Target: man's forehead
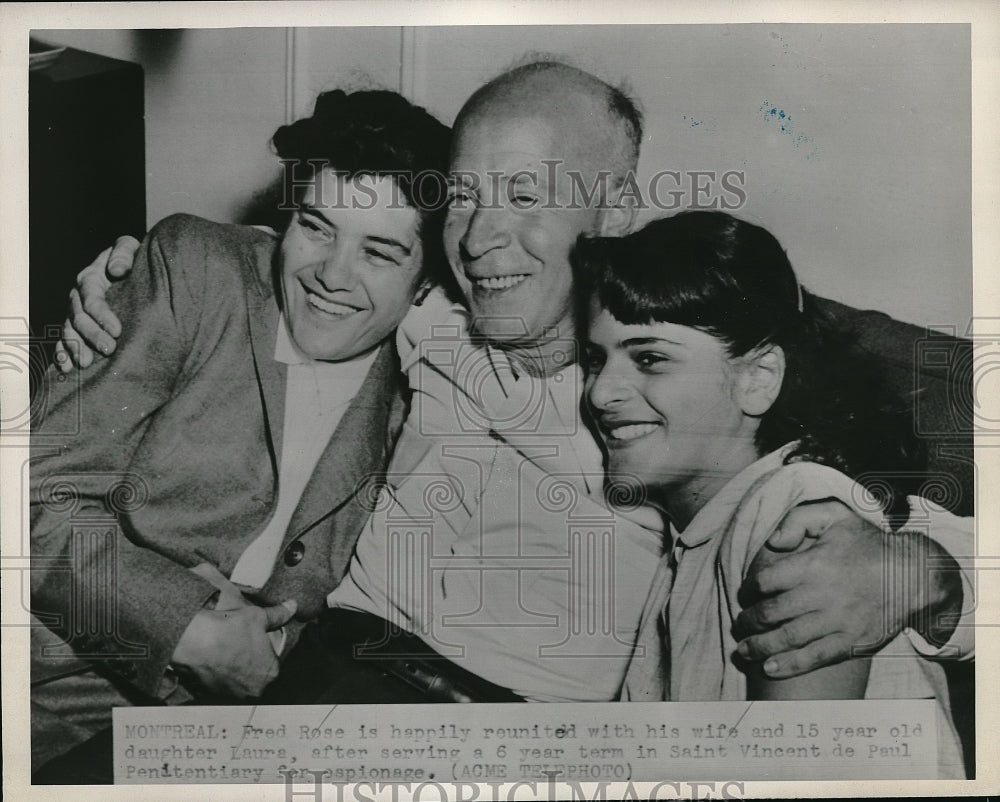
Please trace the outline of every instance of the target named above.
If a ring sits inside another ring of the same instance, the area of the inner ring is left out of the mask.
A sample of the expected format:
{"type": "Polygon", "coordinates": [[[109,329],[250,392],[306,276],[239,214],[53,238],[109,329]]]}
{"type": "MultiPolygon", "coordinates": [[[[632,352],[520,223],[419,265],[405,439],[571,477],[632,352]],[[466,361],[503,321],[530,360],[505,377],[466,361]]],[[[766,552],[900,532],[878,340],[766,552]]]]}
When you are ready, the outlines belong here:
{"type": "Polygon", "coordinates": [[[479,170],[485,169],[511,171],[524,168],[540,167],[546,162],[553,162],[564,168],[583,169],[594,163],[593,137],[587,135],[588,131],[581,131],[578,122],[540,111],[529,111],[515,116],[505,115],[494,110],[476,115],[464,123],[454,137],[452,168],[479,170]]]}
{"type": "Polygon", "coordinates": [[[560,139],[560,135],[572,132],[558,120],[540,110],[512,114],[495,107],[489,111],[483,111],[473,115],[464,122],[455,135],[455,152],[486,150],[500,150],[500,145],[511,151],[529,153],[551,148],[560,139]]]}

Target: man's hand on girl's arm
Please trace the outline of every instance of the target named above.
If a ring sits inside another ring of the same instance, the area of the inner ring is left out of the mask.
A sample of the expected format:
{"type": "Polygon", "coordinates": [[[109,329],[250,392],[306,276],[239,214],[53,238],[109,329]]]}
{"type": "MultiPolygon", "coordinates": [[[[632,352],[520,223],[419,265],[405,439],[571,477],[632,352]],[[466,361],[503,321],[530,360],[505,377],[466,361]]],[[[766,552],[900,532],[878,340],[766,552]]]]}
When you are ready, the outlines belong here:
{"type": "Polygon", "coordinates": [[[754,561],[739,595],[744,608],[733,629],[741,641],[738,652],[746,660],[764,660],[763,671],[772,678],[793,677],[855,656],[873,653],[909,625],[931,643],[945,643],[952,634],[962,609],[963,592],[957,563],[934,540],[915,532],[887,535],[836,500],[803,504],[791,510],[754,561]],[[941,567],[951,562],[952,570],[941,567]]]}

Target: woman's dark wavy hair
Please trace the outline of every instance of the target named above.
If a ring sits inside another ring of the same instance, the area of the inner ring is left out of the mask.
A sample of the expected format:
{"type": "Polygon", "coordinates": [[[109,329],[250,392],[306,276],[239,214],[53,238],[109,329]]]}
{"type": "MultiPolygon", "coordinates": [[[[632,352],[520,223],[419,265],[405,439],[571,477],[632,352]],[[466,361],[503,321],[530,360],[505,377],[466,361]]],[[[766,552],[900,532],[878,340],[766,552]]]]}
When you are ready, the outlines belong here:
{"type": "Polygon", "coordinates": [[[808,293],[802,291],[787,256],[775,237],[763,228],[718,211],[688,211],[652,222],[627,237],[580,239],[572,256],[582,320],[586,320],[592,298],[621,323],[644,325],[665,322],[697,328],[722,340],[731,356],[741,356],[768,344],[782,347],[787,367],[776,403],[761,418],[755,442],[759,454],[768,453],[791,441],[799,441],[785,462],[806,460],[827,464],[864,483],[877,494],[890,514],[904,512],[906,494],[915,490],[901,473],[923,470],[926,456],[913,431],[907,411],[878,376],[877,367],[823,316],[808,293]]]}
{"type": "Polygon", "coordinates": [[[329,167],[349,179],[361,175],[393,177],[406,202],[419,212],[425,270],[436,279],[446,278],[441,232],[446,203],[446,184],[451,130],[423,108],[412,104],[400,95],[389,90],[367,90],[350,93],[334,90],[319,94],[312,116],[281,127],[272,135],[272,146],[285,165],[286,181],[294,174],[295,184],[301,184],[313,176],[317,167],[329,167]]]}

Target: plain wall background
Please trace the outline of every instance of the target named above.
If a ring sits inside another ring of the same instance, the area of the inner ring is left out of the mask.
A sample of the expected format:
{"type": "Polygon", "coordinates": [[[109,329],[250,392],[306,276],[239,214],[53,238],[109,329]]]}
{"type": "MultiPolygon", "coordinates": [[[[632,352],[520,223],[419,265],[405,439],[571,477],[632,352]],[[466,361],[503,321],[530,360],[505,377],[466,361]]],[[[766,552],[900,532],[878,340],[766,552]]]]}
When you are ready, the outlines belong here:
{"type": "Polygon", "coordinates": [[[747,203],[735,213],[769,227],[784,244],[804,284],[817,293],[863,308],[877,308],[919,325],[967,327],[972,304],[970,39],[967,25],[757,25],[272,28],[120,31],[113,30],[35,31],[38,38],[140,63],[146,75],[147,207],[149,223],[181,210],[224,221],[241,221],[255,193],[273,178],[277,167],[267,141],[279,124],[310,113],[316,94],[326,88],[382,86],[398,90],[450,123],[462,102],[478,86],[530,51],[561,55],[615,83],[625,81],[642,105],[647,120],[639,183],[660,170],[743,171],[747,203]]]}

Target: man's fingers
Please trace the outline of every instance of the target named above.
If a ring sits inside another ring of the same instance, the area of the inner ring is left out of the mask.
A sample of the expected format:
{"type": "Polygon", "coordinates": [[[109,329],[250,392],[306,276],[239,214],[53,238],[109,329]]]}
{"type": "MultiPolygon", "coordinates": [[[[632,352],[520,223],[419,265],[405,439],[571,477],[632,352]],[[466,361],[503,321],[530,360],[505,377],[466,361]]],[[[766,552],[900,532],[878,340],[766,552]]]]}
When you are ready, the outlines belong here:
{"type": "MultiPolygon", "coordinates": [[[[115,337],[120,334],[120,324],[113,313],[102,314],[100,309],[95,309],[96,315],[89,310],[96,300],[103,301],[112,281],[111,264],[115,252],[113,247],[101,252],[92,263],[76,275],[76,289],[82,296],[81,308],[87,309],[87,313],[95,318],[95,322],[115,337]]],[[[120,264],[127,252],[119,249],[115,267],[116,274],[122,271],[120,264]]]]}
{"type": "MultiPolygon", "coordinates": [[[[80,290],[73,288],[70,293],[70,303],[71,309],[69,322],[78,334],[81,342],[107,356],[115,350],[116,340],[106,332],[99,320],[94,317],[95,313],[101,316],[98,310],[99,304],[91,301],[89,310],[85,308],[85,303],[82,299],[80,290]]],[[[90,358],[86,363],[78,362],[81,367],[87,367],[94,354],[90,354],[90,358]]],[[[115,320],[120,333],[120,326],[115,320]]]]}
{"type": "Polygon", "coordinates": [[[794,507],[786,514],[767,541],[766,546],[775,551],[792,551],[800,547],[808,536],[815,538],[836,518],[836,505],[840,503],[833,500],[800,504],[794,507]]]}
{"type": "Polygon", "coordinates": [[[72,358],[61,340],[56,343],[53,354],[53,360],[58,370],[62,373],[68,373],[73,369],[72,358]]]}
{"type": "Polygon", "coordinates": [[[63,347],[64,353],[69,357],[70,365],[59,363],[57,354],[57,363],[63,372],[69,372],[73,365],[83,368],[89,367],[93,360],[93,353],[73,326],[72,321],[66,320],[63,326],[62,338],[58,345],[63,347]]]}
{"type": "Polygon", "coordinates": [[[840,662],[851,657],[851,649],[846,638],[839,633],[816,640],[799,649],[777,654],[764,662],[763,667],[765,674],[774,679],[783,679],[808,673],[822,667],[840,662]]]}
{"type": "Polygon", "coordinates": [[[68,322],[64,323],[62,338],[57,342],[54,350],[53,359],[58,369],[64,374],[70,373],[75,367],[80,366],[87,367],[92,361],[93,355],[89,348],[81,343],[79,336],[68,322]]]}
{"type": "Polygon", "coordinates": [[[782,552],[793,551],[801,546],[810,531],[807,527],[793,525],[787,525],[783,520],[766,541],[766,547],[773,551],[782,552]]]}
{"type": "Polygon", "coordinates": [[[285,625],[295,614],[297,610],[297,603],[293,598],[276,605],[262,608],[266,617],[266,630],[271,631],[279,628],[285,625]]]}
{"type": "Polygon", "coordinates": [[[105,337],[112,345],[113,351],[115,340],[121,333],[121,323],[106,301],[107,293],[110,285],[103,281],[90,281],[80,284],[79,289],[83,312],[103,331],[105,337]]]}
{"type": "Polygon", "coordinates": [[[104,276],[107,270],[108,262],[113,248],[110,247],[105,249],[86,267],[77,274],[76,279],[77,286],[90,276],[95,275],[104,276]]]}
{"type": "Polygon", "coordinates": [[[809,549],[798,553],[789,554],[766,564],[756,563],[759,567],[745,579],[738,593],[741,604],[745,607],[755,604],[758,600],[791,590],[802,584],[808,583],[811,576],[810,570],[815,562],[812,552],[820,549],[809,549]]]}
{"type": "Polygon", "coordinates": [[[119,279],[128,275],[132,268],[136,255],[141,243],[132,236],[124,236],[117,239],[108,259],[106,271],[110,279],[119,279]]]}
{"type": "Polygon", "coordinates": [[[780,594],[762,599],[742,610],[734,623],[733,630],[735,637],[739,639],[772,629],[787,621],[815,610],[815,606],[811,602],[811,596],[800,586],[780,594]]]}
{"type": "Polygon", "coordinates": [[[825,621],[824,614],[817,612],[811,612],[788,621],[775,629],[748,637],[739,643],[737,650],[740,656],[747,660],[761,660],[803,647],[815,640],[821,638],[831,631],[830,623],[825,621]]]}
{"type": "Polygon", "coordinates": [[[106,302],[106,296],[112,282],[126,277],[131,271],[140,243],[134,237],[126,236],[118,239],[113,247],[102,251],[95,260],[77,275],[76,286],[79,295],[81,313],[74,312],[73,320],[77,328],[88,342],[103,353],[108,354],[114,350],[114,340],[121,335],[121,323],[106,302]],[[111,336],[102,344],[111,346],[105,349],[96,344],[97,334],[91,340],[91,322],[111,336]],[[91,318],[84,323],[83,317],[91,318]]]}

